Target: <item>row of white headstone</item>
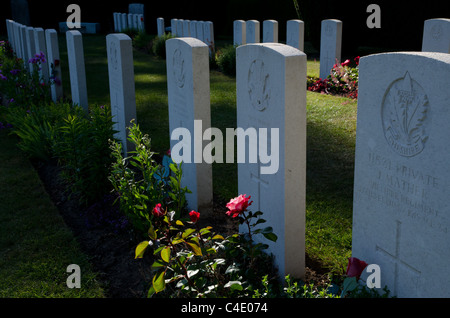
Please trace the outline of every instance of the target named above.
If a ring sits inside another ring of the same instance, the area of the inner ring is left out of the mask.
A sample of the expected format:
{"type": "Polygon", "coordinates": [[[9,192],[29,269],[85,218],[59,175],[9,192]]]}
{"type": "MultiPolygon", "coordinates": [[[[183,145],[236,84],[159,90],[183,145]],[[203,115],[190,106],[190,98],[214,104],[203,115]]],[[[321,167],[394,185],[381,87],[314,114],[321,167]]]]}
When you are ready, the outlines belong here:
{"type": "MultiPolygon", "coordinates": [[[[182,19],[175,19],[175,18],[171,20],[170,32],[173,36],[178,37],[189,37],[196,38],[205,43],[211,48],[214,49],[214,26],[213,22],[209,21],[186,20],[182,19]]],[[[165,34],[165,27],[164,18],[157,18],[157,33],[159,37],[165,34]]]]}
{"type": "MultiPolygon", "coordinates": [[[[330,71],[336,63],[341,61],[343,21],[335,19],[329,19],[321,21],[320,63],[320,78],[324,79],[329,75],[330,71]]],[[[430,34],[430,36],[423,36],[422,51],[431,51],[449,53],[450,51],[449,43],[444,39],[448,39],[450,31],[448,25],[448,19],[430,19],[425,21],[424,26],[424,34],[430,34]]],[[[235,20],[233,26],[233,41],[234,45],[239,45],[251,43],[260,43],[260,22],[256,20],[235,20]]],[[[302,51],[304,50],[304,21],[294,19],[286,22],[286,44],[294,47],[302,51]]],[[[278,22],[275,20],[265,20],[263,23],[263,43],[278,43],[278,22]]]]}
{"type": "Polygon", "coordinates": [[[115,12],[113,13],[114,25],[114,32],[122,32],[126,29],[133,29],[137,30],[142,31],[145,29],[144,19],[144,15],[143,14],[121,13],[115,12]]]}
{"type": "MultiPolygon", "coordinates": [[[[28,27],[11,20],[6,20],[8,39],[11,44],[16,56],[22,59],[24,64],[28,66],[31,73],[33,65],[29,61],[37,55],[44,55],[45,61],[41,60],[40,71],[40,76],[45,83],[54,82],[50,87],[52,100],[56,102],[63,97],[63,88],[61,76],[61,69],[58,36],[56,30],[52,29],[47,29],[28,27]]],[[[79,31],[66,31],[66,38],[71,89],[72,102],[88,110],[88,103],[82,35],[79,31]]]]}
{"type": "MultiPolygon", "coordinates": [[[[450,161],[449,121],[448,102],[450,98],[450,53],[400,52],[373,55],[361,58],[356,143],[352,252],[354,256],[381,266],[382,286],[387,285],[395,295],[402,297],[450,297],[450,250],[446,247],[450,241],[450,206],[447,199],[450,188],[450,174],[447,166],[450,161]]],[[[244,161],[238,163],[238,193],[252,196],[253,204],[249,207],[254,211],[261,210],[267,222],[278,236],[277,242],[268,244],[280,274],[303,278],[305,274],[306,116],[306,55],[294,47],[276,43],[256,43],[239,46],[236,52],[237,126],[246,132],[249,144],[238,148],[238,159],[244,151],[244,161]],[[279,168],[275,174],[262,174],[260,169],[268,164],[263,159],[278,146],[279,168]],[[267,129],[270,149],[256,136],[250,134],[249,128],[256,128],[258,132],[267,129]],[[258,149],[257,163],[250,163],[250,149],[258,149]],[[272,128],[277,130],[278,140],[273,141],[272,128]]],[[[212,211],[212,170],[210,164],[195,157],[199,150],[201,154],[215,133],[211,125],[208,45],[192,37],[169,39],[166,43],[169,120],[169,134],[181,126],[191,133],[190,140],[171,140],[171,150],[182,142],[184,151],[193,148],[183,167],[182,183],[193,192],[187,196],[189,208],[206,215],[212,211]],[[201,120],[201,129],[194,124],[201,120]]],[[[111,105],[119,137],[127,151],[126,128],[136,115],[132,41],[126,34],[109,34],[107,38],[107,50],[111,105]]],[[[424,44],[428,41],[427,37],[437,37],[449,46],[449,21],[440,19],[424,33],[424,44]]]]}

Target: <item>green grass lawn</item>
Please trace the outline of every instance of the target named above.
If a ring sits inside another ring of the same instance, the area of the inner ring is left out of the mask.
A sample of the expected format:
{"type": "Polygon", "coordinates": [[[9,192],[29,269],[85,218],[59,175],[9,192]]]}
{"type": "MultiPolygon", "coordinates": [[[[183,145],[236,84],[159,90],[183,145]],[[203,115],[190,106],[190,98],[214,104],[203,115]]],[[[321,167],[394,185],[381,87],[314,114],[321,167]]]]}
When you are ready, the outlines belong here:
{"type": "Polygon", "coordinates": [[[82,253],[72,233],[67,227],[58,211],[45,191],[37,173],[23,153],[16,146],[18,138],[10,137],[4,129],[0,134],[0,187],[1,198],[0,211],[0,298],[29,298],[38,297],[53,298],[104,297],[103,289],[96,280],[96,275],[92,270],[86,255],[82,253]],[[81,272],[81,289],[71,289],[67,287],[66,281],[70,274],[65,271],[70,264],[76,264],[80,266],[81,272]]]}

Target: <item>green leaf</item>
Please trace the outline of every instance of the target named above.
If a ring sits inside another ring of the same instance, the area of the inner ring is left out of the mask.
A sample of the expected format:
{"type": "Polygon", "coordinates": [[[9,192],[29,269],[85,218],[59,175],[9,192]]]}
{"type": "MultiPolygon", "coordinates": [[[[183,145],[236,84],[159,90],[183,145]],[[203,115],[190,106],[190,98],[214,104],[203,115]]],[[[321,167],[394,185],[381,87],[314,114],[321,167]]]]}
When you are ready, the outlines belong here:
{"type": "Polygon", "coordinates": [[[135,250],[135,259],[140,258],[142,258],[144,253],[146,249],[149,245],[149,241],[144,241],[140,243],[139,243],[135,250]]]}
{"type": "Polygon", "coordinates": [[[189,228],[185,230],[182,235],[182,238],[186,238],[194,232],[195,232],[195,229],[191,228],[189,228]]]}
{"type": "Polygon", "coordinates": [[[170,259],[171,250],[169,246],[165,247],[161,252],[161,256],[162,260],[166,262],[167,263],[169,263],[170,259]]]}
{"type": "Polygon", "coordinates": [[[165,272],[163,271],[157,276],[156,274],[153,278],[152,282],[152,286],[154,289],[157,294],[165,289],[165,277],[164,279],[165,272]]]}
{"type": "Polygon", "coordinates": [[[343,285],[343,289],[341,295],[341,297],[344,297],[347,292],[352,291],[358,287],[358,283],[356,277],[348,277],[344,279],[343,285]]]}
{"type": "Polygon", "coordinates": [[[186,242],[191,248],[195,255],[200,256],[202,256],[202,252],[200,247],[198,243],[193,240],[189,241],[186,241],[186,242]]]}
{"type": "Polygon", "coordinates": [[[152,224],[150,224],[150,227],[148,231],[148,236],[149,234],[150,239],[155,240],[157,239],[157,234],[152,224]]]}
{"type": "Polygon", "coordinates": [[[183,222],[179,220],[177,220],[176,223],[176,225],[183,226],[184,226],[183,222]]]}
{"type": "Polygon", "coordinates": [[[223,236],[218,234],[213,237],[211,238],[214,240],[220,240],[218,239],[223,240],[224,240],[223,236]]]}
{"type": "Polygon", "coordinates": [[[275,242],[276,242],[278,238],[277,235],[276,235],[273,233],[263,233],[264,237],[269,240],[275,242]]]}
{"type": "Polygon", "coordinates": [[[242,283],[239,281],[230,281],[223,287],[228,288],[230,288],[232,290],[241,290],[239,291],[243,290],[242,283]]]}

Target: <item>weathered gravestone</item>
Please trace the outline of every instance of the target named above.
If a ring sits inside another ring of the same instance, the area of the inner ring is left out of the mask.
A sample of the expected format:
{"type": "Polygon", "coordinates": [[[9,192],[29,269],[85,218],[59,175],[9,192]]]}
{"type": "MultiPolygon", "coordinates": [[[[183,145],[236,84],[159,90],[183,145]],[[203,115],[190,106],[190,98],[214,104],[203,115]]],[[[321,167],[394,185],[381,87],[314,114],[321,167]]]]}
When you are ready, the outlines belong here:
{"type": "Polygon", "coordinates": [[[35,28],[34,30],[35,44],[35,54],[39,54],[43,53],[45,58],[45,62],[41,60],[41,67],[39,73],[41,78],[43,78],[44,82],[48,82],[49,80],[49,71],[48,56],[46,46],[45,31],[41,28],[35,28]]]}
{"type": "Polygon", "coordinates": [[[19,29],[20,24],[14,21],[13,20],[12,26],[13,24],[14,43],[16,44],[14,44],[16,56],[19,58],[21,58],[21,38],[20,40],[21,35],[19,29]]]}
{"type": "Polygon", "coordinates": [[[134,29],[133,16],[133,14],[129,13],[127,15],[127,25],[129,29],[134,29]]]}
{"type": "Polygon", "coordinates": [[[450,53],[450,19],[429,19],[424,22],[424,29],[422,47],[422,51],[427,52],[433,52],[450,53]]]}
{"type": "Polygon", "coordinates": [[[304,22],[300,20],[295,19],[287,21],[287,28],[286,33],[287,31],[286,40],[286,44],[294,47],[302,51],[304,51],[304,22]]]}
{"type": "Polygon", "coordinates": [[[183,20],[183,37],[189,37],[191,36],[190,27],[190,20],[183,20]]]}
{"type": "Polygon", "coordinates": [[[186,195],[188,208],[207,215],[212,213],[212,204],[213,200],[212,191],[212,165],[202,160],[202,150],[205,143],[202,139],[203,131],[209,128],[211,124],[210,105],[209,62],[208,46],[199,40],[190,37],[186,38],[172,39],[166,41],[168,99],[169,105],[169,126],[171,138],[171,153],[175,162],[180,162],[175,156],[182,157],[183,165],[182,187],[187,186],[192,193],[186,195]],[[190,133],[190,140],[183,139],[179,141],[178,128],[187,129],[190,133]]]}
{"type": "Polygon", "coordinates": [[[354,185],[352,255],[370,264],[379,264],[381,273],[381,287],[387,286],[393,294],[399,297],[450,297],[450,206],[449,202],[450,184],[450,171],[448,167],[450,160],[450,125],[449,101],[450,96],[450,55],[441,53],[400,52],[374,55],[361,58],[359,66],[359,84],[354,185]]]}
{"type": "Polygon", "coordinates": [[[88,100],[86,79],[83,44],[82,35],[79,31],[73,30],[75,31],[66,31],[66,37],[69,69],[71,89],[72,100],[74,104],[81,106],[87,112],[89,111],[88,106],[88,100]]]}
{"type": "Polygon", "coordinates": [[[9,19],[6,19],[6,24],[7,30],[8,40],[10,43],[12,48],[14,49],[14,40],[13,29],[12,23],[13,21],[9,19]]]}
{"type": "Polygon", "coordinates": [[[52,29],[46,29],[45,32],[46,39],[47,57],[47,62],[49,67],[49,71],[50,77],[54,82],[51,86],[51,92],[52,100],[55,102],[63,97],[63,90],[61,73],[60,56],[59,49],[58,38],[56,30],[52,29]]]}
{"type": "Polygon", "coordinates": [[[171,33],[173,36],[177,36],[177,23],[178,19],[174,19],[176,18],[172,19],[171,20],[171,33]]]}
{"type": "Polygon", "coordinates": [[[260,41],[260,25],[259,21],[255,20],[250,20],[246,21],[246,43],[250,44],[253,43],[259,43],[260,41]]]}
{"type": "Polygon", "coordinates": [[[342,32],[342,22],[338,20],[334,19],[328,20],[323,20],[321,24],[321,31],[320,54],[320,78],[325,79],[329,75],[331,70],[335,64],[341,60],[342,32]]]}
{"type": "Polygon", "coordinates": [[[263,43],[277,43],[278,41],[278,22],[275,20],[266,20],[264,21],[263,22],[263,43]]]}
{"type": "Polygon", "coordinates": [[[246,44],[246,24],[244,20],[235,20],[233,23],[233,44],[238,46],[241,45],[246,44]]]}
{"type": "Polygon", "coordinates": [[[135,88],[132,43],[131,38],[124,34],[110,34],[106,36],[107,46],[108,69],[110,94],[111,110],[113,116],[114,128],[117,132],[115,137],[121,141],[124,155],[133,150],[133,144],[127,140],[127,129],[132,119],[136,119],[136,111],[135,88]]]}
{"type": "MultiPolygon", "coordinates": [[[[268,243],[270,252],[274,254],[276,264],[282,277],[289,274],[295,277],[305,278],[305,193],[306,171],[306,55],[293,47],[281,44],[268,43],[245,45],[237,48],[237,74],[236,78],[237,96],[237,127],[245,131],[240,135],[237,130],[238,192],[250,196],[254,203],[250,206],[251,212],[262,211],[267,222],[262,227],[271,226],[278,237],[276,244],[264,239],[263,243],[268,243]],[[239,143],[243,141],[247,141],[248,147],[239,143]]],[[[241,231],[249,231],[245,227],[241,227],[241,231]]]]}
{"type": "Polygon", "coordinates": [[[178,37],[182,37],[184,36],[184,32],[183,28],[184,20],[182,19],[178,19],[177,22],[176,31],[177,29],[177,35],[178,37]]]}

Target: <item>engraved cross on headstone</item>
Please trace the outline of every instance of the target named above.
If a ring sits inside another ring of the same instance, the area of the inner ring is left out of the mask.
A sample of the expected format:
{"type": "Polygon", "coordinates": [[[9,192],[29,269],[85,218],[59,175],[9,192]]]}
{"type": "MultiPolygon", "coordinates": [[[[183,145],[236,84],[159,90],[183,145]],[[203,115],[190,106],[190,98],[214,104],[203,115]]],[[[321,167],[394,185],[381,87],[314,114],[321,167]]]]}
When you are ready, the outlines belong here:
{"type": "MultiPolygon", "coordinates": [[[[412,275],[417,277],[421,275],[421,272],[400,258],[400,248],[401,226],[401,222],[396,219],[396,227],[395,250],[394,254],[389,252],[377,245],[376,246],[376,251],[382,255],[390,259],[390,261],[394,262],[394,282],[393,291],[394,295],[397,295],[398,289],[398,285],[399,267],[401,267],[412,275]]],[[[417,278],[416,282],[417,285],[417,278]]]]}

